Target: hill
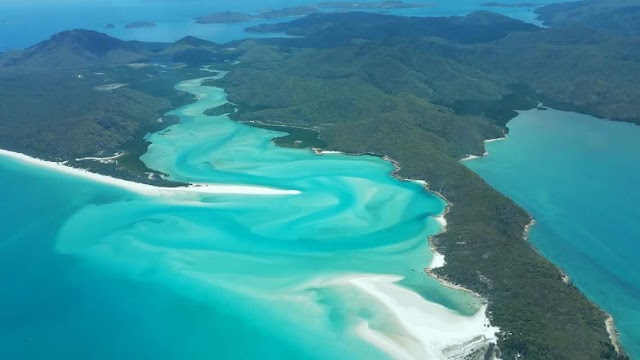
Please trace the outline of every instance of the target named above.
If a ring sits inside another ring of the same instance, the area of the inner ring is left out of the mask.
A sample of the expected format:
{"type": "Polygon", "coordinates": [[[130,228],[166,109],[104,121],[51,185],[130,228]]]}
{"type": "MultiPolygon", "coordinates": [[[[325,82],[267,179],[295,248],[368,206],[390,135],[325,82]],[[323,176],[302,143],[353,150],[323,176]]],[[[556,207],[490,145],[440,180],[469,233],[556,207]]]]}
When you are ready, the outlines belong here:
{"type": "Polygon", "coordinates": [[[538,31],[538,27],[514,19],[490,12],[478,12],[465,16],[443,17],[439,18],[427,17],[402,17],[362,12],[349,12],[349,13],[315,14],[289,22],[276,24],[263,24],[247,28],[246,32],[257,33],[283,32],[293,36],[305,36],[304,45],[323,46],[334,46],[348,43],[352,39],[378,40],[391,37],[436,37],[459,43],[475,43],[492,41],[506,36],[512,32],[519,31],[538,31]]]}
{"type": "Polygon", "coordinates": [[[483,30],[499,27],[502,17],[480,13],[464,18],[437,19],[438,24],[446,24],[453,30],[440,33],[433,21],[425,23],[390,16],[363,14],[315,15],[286,24],[266,25],[262,30],[275,29],[304,37],[295,39],[247,41],[237,46],[243,65],[215,84],[226,88],[230,100],[241,108],[233,115],[237,120],[252,123],[316,128],[329,149],[355,153],[371,152],[392,157],[401,166],[400,177],[427,180],[432,189],[442,194],[453,204],[448,215],[448,231],[433,241],[447,258],[447,265],[437,271],[438,275],[479,293],[489,299],[492,322],[502,329],[498,343],[502,358],[555,359],[590,359],[625,358],[614,351],[604,325],[606,316],[574,287],[563,282],[561,273],[521,238],[530,217],[510,200],[499,194],[457,161],[467,154],[483,154],[483,139],[503,136],[506,122],[516,114],[513,110],[536,107],[538,101],[624,121],[635,121],[640,110],[636,101],[640,60],[635,45],[639,38],[617,37],[597,29],[581,26],[545,29],[534,28],[498,33],[483,30]],[[476,28],[492,36],[480,37],[472,32],[476,28]]]}
{"type": "MultiPolygon", "coordinates": [[[[424,180],[451,202],[448,231],[434,239],[434,244],[447,256],[447,265],[435,271],[440,276],[477,292],[488,298],[491,321],[502,329],[499,338],[500,357],[538,359],[624,359],[614,351],[604,325],[605,315],[573,286],[563,282],[561,272],[536,252],[522,237],[530,216],[458,162],[464,155],[483,153],[483,139],[501,137],[514,110],[535,107],[538,100],[555,101],[558,105],[631,122],[636,113],[637,69],[640,58],[636,37],[619,37],[585,26],[545,29],[482,11],[473,15],[429,20],[361,13],[314,15],[288,23],[264,26],[259,30],[282,29],[303,38],[251,40],[223,45],[187,37],[173,44],[147,44],[123,41],[84,32],[60,35],[24,51],[0,72],[0,91],[3,99],[0,111],[0,147],[20,151],[43,158],[65,160],[126,150],[135,155],[145,151],[144,133],[170,125],[171,119],[156,122],[165,111],[193,100],[173,89],[178,81],[204,75],[196,65],[204,61],[232,72],[212,85],[223,86],[238,109],[235,119],[266,127],[276,125],[317,129],[322,137],[321,146],[352,153],[375,153],[392,157],[402,166],[398,176],[424,180]],[[52,71],[33,71],[50,54],[87,67],[66,71],[64,61],[51,62],[52,71]],[[137,58],[134,66],[118,55],[123,52],[137,58]],[[99,43],[87,43],[84,36],[97,36],[99,43]],[[242,63],[234,67],[224,61],[237,59],[242,63]]],[[[131,161],[126,174],[120,165],[91,169],[121,176],[146,176],[144,167],[131,161]]],[[[292,130],[288,143],[295,143],[296,136],[309,136],[292,130]]]]}
{"type": "Polygon", "coordinates": [[[98,32],[86,30],[72,30],[59,33],[52,36],[47,40],[41,42],[25,50],[6,54],[0,56],[0,68],[13,68],[12,70],[19,68],[32,70],[43,69],[66,69],[83,68],[91,66],[113,65],[124,64],[142,59],[150,53],[140,43],[123,41],[98,32]]]}
{"type": "Polygon", "coordinates": [[[543,21],[545,25],[552,26],[556,26],[580,25],[592,27],[606,31],[613,34],[624,35],[640,35],[640,0],[584,0],[565,3],[552,4],[536,9],[539,19],[543,21]]]}

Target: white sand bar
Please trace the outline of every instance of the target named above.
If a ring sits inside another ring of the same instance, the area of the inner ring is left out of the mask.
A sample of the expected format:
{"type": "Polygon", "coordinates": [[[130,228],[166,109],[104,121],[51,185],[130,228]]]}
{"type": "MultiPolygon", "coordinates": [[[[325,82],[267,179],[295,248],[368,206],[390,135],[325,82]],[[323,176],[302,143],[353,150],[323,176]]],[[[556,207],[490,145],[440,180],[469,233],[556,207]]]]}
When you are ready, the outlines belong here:
{"type": "Polygon", "coordinates": [[[67,174],[118,187],[141,194],[161,196],[170,196],[184,194],[232,194],[255,195],[293,195],[300,194],[299,190],[287,190],[264,187],[239,185],[203,184],[199,184],[183,187],[160,187],[123,180],[90,172],[85,170],[74,168],[59,163],[47,161],[35,158],[19,153],[0,149],[0,157],[7,157],[24,163],[33,165],[61,173],[67,174]]]}
{"type": "Polygon", "coordinates": [[[436,303],[427,301],[416,293],[395,283],[403,278],[399,276],[371,275],[363,274],[341,278],[342,282],[350,284],[368,294],[385,306],[391,316],[407,331],[404,337],[399,334],[387,334],[382,331],[371,328],[366,322],[359,325],[356,329],[356,333],[367,341],[373,344],[396,359],[462,359],[482,348],[497,341],[496,334],[500,329],[491,325],[486,315],[486,304],[474,316],[464,316],[436,303]]]}

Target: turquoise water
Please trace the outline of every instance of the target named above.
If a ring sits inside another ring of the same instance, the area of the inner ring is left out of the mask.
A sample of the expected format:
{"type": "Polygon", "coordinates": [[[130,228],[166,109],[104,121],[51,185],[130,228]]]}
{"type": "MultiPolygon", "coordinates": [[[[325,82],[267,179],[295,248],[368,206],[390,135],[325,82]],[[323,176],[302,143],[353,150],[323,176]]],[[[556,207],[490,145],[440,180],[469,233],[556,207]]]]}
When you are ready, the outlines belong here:
{"type": "Polygon", "coordinates": [[[172,112],[183,121],[149,137],[152,144],[143,159],[148,166],[168,174],[173,179],[206,184],[247,185],[259,190],[287,190],[291,193],[266,194],[157,193],[127,185],[114,185],[60,172],[4,156],[0,164],[0,282],[4,285],[0,299],[0,354],[6,359],[150,359],[384,359],[388,356],[355,334],[356,327],[364,322],[380,333],[402,338],[404,330],[375,298],[344,281],[346,276],[379,274],[405,277],[399,284],[458,314],[471,315],[482,306],[477,298],[443,286],[423,272],[432,257],[426,237],[441,231],[433,216],[443,213],[445,202],[415,182],[401,181],[391,176],[392,165],[376,157],[335,154],[318,155],[309,150],[277,148],[270,140],[282,133],[249,127],[229,120],[226,116],[206,117],[201,111],[227,101],[223,89],[200,86],[201,79],[181,83],[177,88],[197,94],[200,102],[172,112]]]}
{"type": "MultiPolygon", "coordinates": [[[[243,0],[222,2],[201,0],[181,1],[131,1],[127,0],[93,1],[67,0],[53,4],[49,1],[41,0],[28,0],[17,2],[0,2],[0,38],[4,40],[0,44],[0,51],[24,48],[46,39],[54,33],[75,28],[82,28],[105,32],[113,36],[131,40],[154,41],[175,41],[185,36],[190,35],[222,43],[245,38],[250,36],[243,31],[246,27],[267,22],[263,21],[235,24],[223,24],[201,25],[193,23],[192,18],[210,13],[229,10],[253,13],[261,9],[288,7],[318,3],[323,1],[295,0],[243,0]],[[157,23],[157,27],[149,28],[127,29],[123,26],[134,21],[152,21],[157,23]],[[104,28],[109,23],[116,25],[114,29],[104,28]]],[[[491,10],[528,21],[534,21],[535,16],[530,8],[485,8],[480,6],[485,0],[457,0],[437,2],[438,7],[418,9],[392,10],[393,14],[415,16],[439,16],[462,15],[478,10],[491,10]]],[[[503,3],[518,3],[520,0],[504,0],[503,3]]],[[[551,3],[560,1],[546,0],[535,3],[551,3]]],[[[375,0],[363,0],[360,2],[379,2],[375,0]]]]}
{"type": "Polygon", "coordinates": [[[640,127],[630,124],[600,120],[586,115],[550,109],[546,111],[534,110],[523,112],[508,124],[510,131],[507,139],[486,144],[490,156],[464,163],[479,174],[493,186],[530,211],[537,221],[531,233],[530,240],[544,255],[562,268],[576,285],[590,298],[613,315],[625,350],[634,358],[640,358],[640,266],[637,260],[640,249],[640,206],[640,166],[640,127]]]}

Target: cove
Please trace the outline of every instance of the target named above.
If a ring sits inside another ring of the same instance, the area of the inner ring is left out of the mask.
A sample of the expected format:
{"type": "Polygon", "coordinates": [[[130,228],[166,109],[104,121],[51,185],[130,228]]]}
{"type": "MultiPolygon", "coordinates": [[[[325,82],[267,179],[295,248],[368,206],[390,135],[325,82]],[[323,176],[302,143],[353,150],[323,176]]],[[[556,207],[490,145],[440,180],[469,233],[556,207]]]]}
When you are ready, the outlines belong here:
{"type": "Polygon", "coordinates": [[[394,165],[377,157],[330,153],[318,154],[309,149],[278,148],[271,140],[287,134],[237,123],[225,116],[205,116],[204,110],[227,103],[225,90],[200,83],[226,75],[209,69],[211,76],[182,82],[176,88],[194,94],[198,101],[170,113],[182,121],[148,137],[151,146],[141,159],[149,168],[166,174],[170,179],[197,185],[187,188],[160,188],[118,180],[0,150],[1,239],[0,246],[0,280],[5,285],[0,302],[0,346],[10,358],[140,358],[243,359],[266,358],[291,359],[337,359],[440,358],[463,355],[495,340],[496,328],[489,326],[482,301],[469,293],[448,287],[425,273],[433,257],[427,238],[443,230],[438,218],[445,210],[447,203],[420,183],[393,178],[394,165]]]}
{"type": "Polygon", "coordinates": [[[546,111],[536,109],[522,112],[508,124],[509,134],[506,139],[485,144],[489,156],[463,162],[490,184],[528,210],[536,220],[528,239],[546,257],[563,269],[573,283],[591,299],[614,316],[623,347],[631,358],[640,358],[640,266],[637,259],[640,249],[640,227],[638,227],[640,195],[638,188],[640,181],[640,153],[637,148],[640,137],[640,127],[631,124],[601,120],[587,115],[550,109],[546,111]]]}

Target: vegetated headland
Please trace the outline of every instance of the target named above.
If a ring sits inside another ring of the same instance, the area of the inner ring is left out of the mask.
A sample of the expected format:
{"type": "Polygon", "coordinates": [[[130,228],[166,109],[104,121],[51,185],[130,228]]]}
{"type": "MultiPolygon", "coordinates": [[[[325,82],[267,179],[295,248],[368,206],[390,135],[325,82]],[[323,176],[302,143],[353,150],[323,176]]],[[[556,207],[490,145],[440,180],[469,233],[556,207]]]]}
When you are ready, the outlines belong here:
{"type": "Polygon", "coordinates": [[[247,40],[221,45],[190,37],[169,45],[119,41],[102,34],[79,30],[63,33],[26,50],[0,56],[0,92],[3,98],[0,121],[0,147],[49,160],[66,161],[86,157],[108,157],[121,151],[134,156],[116,158],[111,164],[97,161],[70,164],[106,174],[148,182],[162,182],[162,174],[150,174],[136,158],[146,150],[143,134],[163,128],[175,121],[165,113],[194,99],[173,89],[178,81],[201,76],[200,65],[209,64],[232,71],[214,84],[226,88],[234,108],[212,109],[210,113],[233,110],[232,118],[246,123],[312,130],[291,133],[287,145],[319,135],[323,148],[351,153],[375,153],[395,159],[400,166],[399,177],[421,179],[450,202],[447,231],[433,239],[433,245],[446,256],[446,266],[431,270],[441,278],[482,295],[489,301],[490,321],[501,329],[498,345],[501,358],[610,359],[625,357],[614,346],[605,327],[606,314],[589,301],[572,284],[563,282],[563,274],[521,238],[531,219],[527,213],[458,162],[464,157],[484,153],[483,140],[505,136],[507,123],[515,114],[514,110],[536,107],[539,101],[556,108],[579,111],[614,120],[638,123],[638,79],[632,74],[640,74],[640,60],[635,52],[640,38],[634,35],[612,35],[609,30],[579,25],[556,26],[544,29],[485,11],[462,17],[418,19],[366,13],[316,14],[284,24],[266,25],[250,29],[259,32],[277,31],[302,36],[294,39],[247,40]],[[96,86],[106,86],[107,91],[95,91],[96,86]],[[108,84],[129,84],[109,89],[108,84]],[[87,51],[78,54],[78,45],[87,51]]]}

